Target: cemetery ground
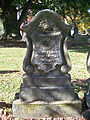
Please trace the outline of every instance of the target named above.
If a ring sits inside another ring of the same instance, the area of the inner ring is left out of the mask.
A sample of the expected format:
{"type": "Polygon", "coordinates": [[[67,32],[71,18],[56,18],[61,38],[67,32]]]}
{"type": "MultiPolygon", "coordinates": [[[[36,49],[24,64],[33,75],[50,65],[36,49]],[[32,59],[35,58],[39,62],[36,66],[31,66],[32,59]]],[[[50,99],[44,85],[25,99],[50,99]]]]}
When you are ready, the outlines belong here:
{"type": "MultiPolygon", "coordinates": [[[[22,83],[23,77],[24,72],[22,68],[23,59],[25,55],[26,50],[26,46],[25,42],[19,40],[9,39],[7,40],[5,40],[1,41],[0,39],[0,110],[3,106],[2,107],[1,103],[5,103],[3,109],[5,110],[0,111],[2,113],[0,113],[2,118],[0,118],[0,119],[15,119],[12,116],[12,109],[10,108],[6,108],[8,109],[4,108],[8,106],[11,107],[13,101],[15,96],[16,95],[14,94],[19,92],[20,84],[22,83]],[[6,116],[10,115],[9,117],[6,116]],[[7,111],[9,112],[6,112],[7,111]],[[10,117],[11,115],[11,118],[10,117]]],[[[82,99],[83,99],[84,94],[87,90],[87,80],[90,76],[90,75],[87,71],[86,64],[87,55],[89,50],[90,45],[87,45],[89,44],[83,42],[83,43],[78,46],[72,44],[72,47],[69,47],[68,52],[69,50],[69,54],[72,64],[72,68],[70,72],[69,73],[71,74],[72,82],[74,86],[75,91],[77,92],[81,100],[82,99]]]]}

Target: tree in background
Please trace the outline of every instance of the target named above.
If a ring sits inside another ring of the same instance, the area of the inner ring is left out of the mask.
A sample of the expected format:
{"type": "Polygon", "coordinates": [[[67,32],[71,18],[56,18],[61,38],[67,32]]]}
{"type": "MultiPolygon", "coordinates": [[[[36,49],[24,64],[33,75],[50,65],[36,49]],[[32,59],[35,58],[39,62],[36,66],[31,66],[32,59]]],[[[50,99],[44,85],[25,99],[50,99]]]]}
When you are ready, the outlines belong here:
{"type": "Polygon", "coordinates": [[[40,10],[45,9],[49,9],[53,10],[57,12],[61,15],[63,19],[67,21],[69,25],[72,25],[75,31],[76,34],[78,32],[78,28],[79,24],[84,22],[86,25],[88,20],[89,22],[89,15],[88,11],[89,5],[89,1],[87,0],[0,0],[0,7],[2,11],[1,14],[1,19],[2,17],[5,33],[6,37],[9,34],[14,33],[18,35],[20,35],[20,27],[21,23],[25,20],[25,18],[27,15],[28,10],[33,11],[28,13],[30,13],[30,17],[32,14],[32,16],[40,10]],[[17,13],[20,13],[20,15],[18,19],[17,18],[17,13]]]}
{"type": "Polygon", "coordinates": [[[62,13],[64,17],[67,21],[70,25],[71,24],[74,29],[74,34],[77,33],[78,33],[78,28],[81,23],[85,23],[87,26],[89,19],[90,21],[90,16],[89,18],[90,14],[88,13],[88,9],[90,6],[89,5],[89,1],[87,0],[83,1],[85,0],[67,0],[69,1],[65,0],[65,3],[61,11],[62,11],[62,13]]]}
{"type": "Polygon", "coordinates": [[[24,20],[27,14],[27,12],[30,7],[32,0],[0,0],[0,5],[1,11],[0,16],[3,22],[3,26],[5,31],[5,38],[8,34],[9,35],[12,33],[17,34],[15,35],[20,36],[20,26],[21,24],[24,20]],[[18,19],[17,18],[17,14],[19,11],[21,15],[20,15],[18,19]]]}
{"type": "Polygon", "coordinates": [[[89,18],[90,14],[88,12],[89,6],[90,8],[89,3],[89,1],[87,0],[34,0],[32,5],[31,7],[33,12],[39,11],[40,10],[44,8],[48,8],[53,10],[57,12],[61,15],[64,20],[66,20],[69,25],[72,25],[73,29],[74,29],[75,33],[78,33],[78,28],[79,24],[83,23],[86,24],[87,27],[89,20],[90,22],[90,16],[89,18]]]}

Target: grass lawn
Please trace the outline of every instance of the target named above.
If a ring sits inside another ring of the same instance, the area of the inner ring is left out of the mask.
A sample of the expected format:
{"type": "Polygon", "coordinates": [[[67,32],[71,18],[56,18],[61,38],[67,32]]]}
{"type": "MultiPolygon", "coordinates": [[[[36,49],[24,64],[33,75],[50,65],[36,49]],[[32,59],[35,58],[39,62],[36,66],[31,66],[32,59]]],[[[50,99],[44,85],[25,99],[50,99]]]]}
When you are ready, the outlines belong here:
{"type": "Polygon", "coordinates": [[[0,48],[0,101],[12,102],[14,98],[15,93],[18,92],[19,92],[20,85],[22,81],[23,73],[22,67],[23,59],[25,54],[25,50],[27,49],[23,48],[0,48]]]}
{"type": "MultiPolygon", "coordinates": [[[[23,79],[22,80],[23,75],[23,71],[22,66],[24,55],[25,57],[26,48],[16,48],[14,47],[10,48],[6,47],[8,48],[0,48],[0,101],[4,101],[9,103],[13,103],[12,102],[14,98],[15,93],[18,92],[19,92],[20,85],[23,79]]],[[[70,72],[71,76],[74,86],[75,89],[78,93],[80,97],[82,97],[84,92],[87,90],[86,80],[88,79],[90,75],[89,74],[87,71],[86,64],[87,55],[88,51],[88,48],[80,48],[76,49],[74,48],[69,50],[69,54],[72,62],[72,70],[70,72]]]]}

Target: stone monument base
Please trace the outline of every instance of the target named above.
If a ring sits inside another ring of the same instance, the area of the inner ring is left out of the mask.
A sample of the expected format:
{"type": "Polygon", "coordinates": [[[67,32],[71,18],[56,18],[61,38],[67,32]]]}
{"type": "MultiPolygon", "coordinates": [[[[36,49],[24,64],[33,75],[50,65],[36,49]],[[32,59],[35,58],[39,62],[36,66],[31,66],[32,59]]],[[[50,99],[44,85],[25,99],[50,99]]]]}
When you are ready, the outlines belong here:
{"type": "Polygon", "coordinates": [[[74,89],[71,83],[71,78],[69,74],[62,75],[58,76],[32,76],[25,74],[23,78],[23,84],[21,84],[19,97],[22,102],[26,102],[29,103],[35,101],[44,101],[49,102],[53,101],[51,102],[58,101],[67,101],[65,100],[70,101],[77,100],[79,99],[77,95],[74,91],[74,89]]]}
{"type": "Polygon", "coordinates": [[[37,101],[29,103],[21,102],[19,99],[13,102],[13,114],[15,118],[25,118],[23,119],[30,118],[47,118],[51,117],[53,118],[68,117],[81,117],[82,108],[82,104],[80,100],[68,101],[59,101],[49,102],[37,101]]]}

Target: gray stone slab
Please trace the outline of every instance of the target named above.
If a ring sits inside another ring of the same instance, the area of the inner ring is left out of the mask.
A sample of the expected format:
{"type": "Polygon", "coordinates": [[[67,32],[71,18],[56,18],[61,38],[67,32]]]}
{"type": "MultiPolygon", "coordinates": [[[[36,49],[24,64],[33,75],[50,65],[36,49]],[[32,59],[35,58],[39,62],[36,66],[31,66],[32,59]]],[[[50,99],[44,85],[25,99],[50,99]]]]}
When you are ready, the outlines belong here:
{"type": "Polygon", "coordinates": [[[71,86],[71,78],[69,74],[63,75],[59,76],[61,75],[57,76],[52,76],[54,75],[50,76],[36,76],[26,75],[26,73],[23,77],[23,80],[24,86],[32,86],[30,87],[36,86],[41,87],[39,86],[44,87],[51,87],[60,86],[58,87],[63,86],[61,87],[66,86],[71,86]]]}
{"type": "Polygon", "coordinates": [[[30,102],[39,100],[44,101],[52,101],[65,100],[63,101],[68,100],[74,100],[79,98],[77,96],[74,92],[74,91],[72,87],[59,87],[55,86],[57,87],[21,87],[20,92],[20,99],[25,102],[30,102]]]}
{"type": "Polygon", "coordinates": [[[30,103],[26,103],[19,101],[21,100],[17,100],[13,102],[13,114],[15,118],[25,118],[23,119],[30,118],[47,118],[51,117],[55,118],[64,117],[81,117],[82,107],[81,101],[77,100],[73,101],[64,101],[48,102],[50,103],[46,102],[38,101],[30,103]]]}
{"type": "Polygon", "coordinates": [[[88,80],[88,93],[90,96],[90,77],[88,80]]]}

